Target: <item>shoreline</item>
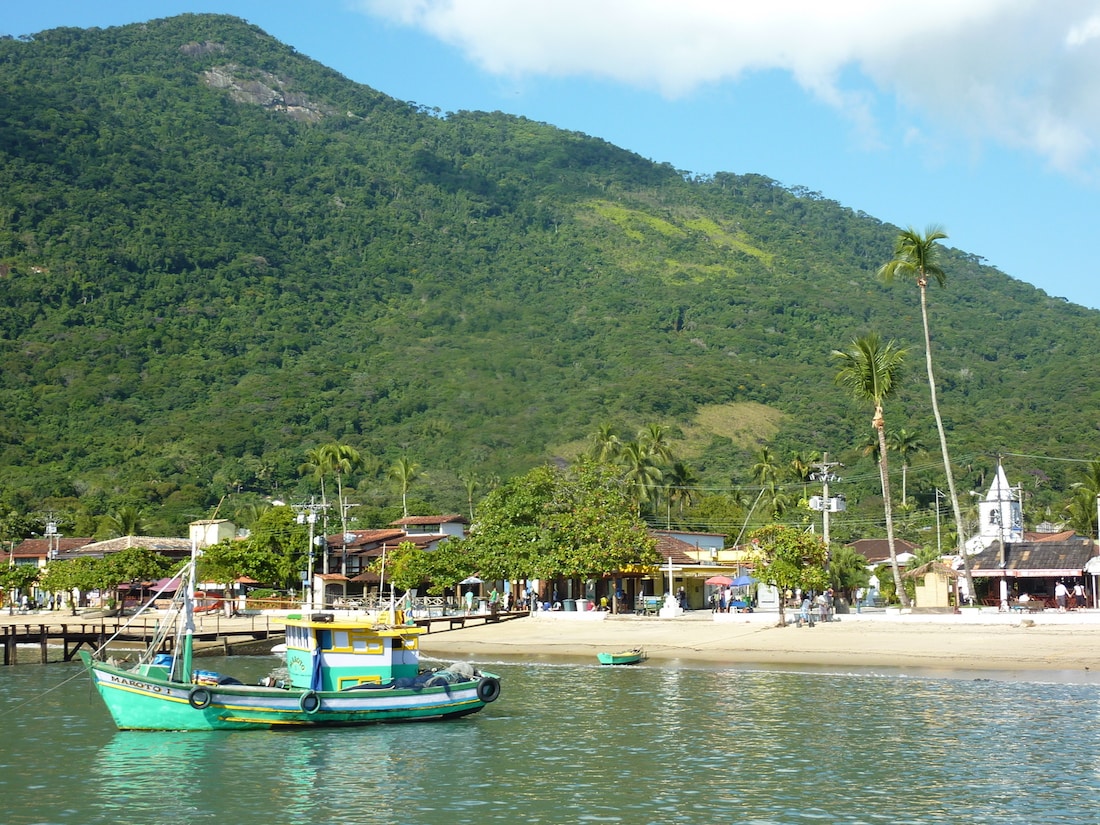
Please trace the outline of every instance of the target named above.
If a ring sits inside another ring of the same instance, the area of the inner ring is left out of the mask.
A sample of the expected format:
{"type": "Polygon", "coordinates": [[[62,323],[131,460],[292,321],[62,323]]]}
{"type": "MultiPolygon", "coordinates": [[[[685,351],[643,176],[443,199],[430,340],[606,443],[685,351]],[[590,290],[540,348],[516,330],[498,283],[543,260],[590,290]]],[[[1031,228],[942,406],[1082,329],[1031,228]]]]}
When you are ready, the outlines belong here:
{"type": "MultiPolygon", "coordinates": [[[[695,611],[673,618],[587,613],[546,613],[425,634],[418,641],[423,655],[434,660],[507,661],[511,663],[595,663],[597,653],[643,648],[653,665],[785,669],[935,674],[943,676],[1031,680],[1041,678],[1100,684],[1100,610],[1020,615],[988,610],[965,611],[961,614],[893,614],[882,611],[838,615],[837,620],[810,627],[778,626],[777,612],[714,615],[707,611],[695,611]]],[[[0,615],[0,624],[48,624],[59,616],[0,615]]],[[[222,626],[279,623],[276,617],[217,619],[222,626]]],[[[268,640],[256,643],[254,652],[264,653],[268,640]]],[[[219,655],[220,647],[202,654],[219,655]]]]}
{"type": "Polygon", "coordinates": [[[778,626],[776,613],[736,614],[716,622],[708,611],[698,611],[671,620],[618,615],[601,621],[527,618],[430,634],[420,637],[420,649],[431,658],[498,657],[527,662],[594,661],[597,652],[644,648],[650,661],[662,664],[681,662],[701,665],[754,666],[766,669],[810,668],[909,671],[947,675],[976,674],[1006,678],[1034,678],[1044,673],[1061,681],[1100,681],[1100,615],[1052,614],[1046,622],[1042,615],[1012,618],[1003,614],[980,621],[953,615],[920,616],[850,615],[812,627],[778,626]]]}

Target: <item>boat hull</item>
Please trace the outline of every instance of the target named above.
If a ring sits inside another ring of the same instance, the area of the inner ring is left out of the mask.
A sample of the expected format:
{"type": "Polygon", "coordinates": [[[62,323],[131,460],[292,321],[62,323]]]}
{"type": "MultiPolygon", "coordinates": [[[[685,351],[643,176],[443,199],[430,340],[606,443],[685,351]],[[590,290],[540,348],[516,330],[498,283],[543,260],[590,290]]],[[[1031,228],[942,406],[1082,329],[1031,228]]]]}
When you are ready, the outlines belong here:
{"type": "Polygon", "coordinates": [[[397,721],[435,720],[475,713],[495,699],[499,692],[499,680],[493,674],[480,674],[479,678],[455,683],[411,688],[383,688],[334,691],[317,691],[237,684],[197,685],[168,681],[137,674],[92,659],[84,650],[80,655],[119,730],[183,730],[190,731],[266,729],[288,727],[356,726],[397,721]]]}
{"type": "Polygon", "coordinates": [[[604,665],[630,665],[640,663],[645,657],[644,651],[638,650],[634,650],[615,653],[609,653],[601,652],[597,654],[598,661],[604,665]]]}

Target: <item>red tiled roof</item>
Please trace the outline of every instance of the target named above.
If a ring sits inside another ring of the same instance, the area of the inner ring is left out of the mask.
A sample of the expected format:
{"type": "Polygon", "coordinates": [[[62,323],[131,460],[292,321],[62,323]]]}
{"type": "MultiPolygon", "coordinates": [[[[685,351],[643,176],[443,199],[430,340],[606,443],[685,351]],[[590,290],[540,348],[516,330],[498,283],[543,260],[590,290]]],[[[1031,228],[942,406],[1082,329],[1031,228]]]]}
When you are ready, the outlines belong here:
{"type": "Polygon", "coordinates": [[[392,525],[416,526],[435,525],[447,523],[455,523],[468,524],[469,520],[459,514],[447,514],[449,515],[429,516],[409,516],[389,523],[392,525]]]}
{"type": "MultiPolygon", "coordinates": [[[[384,529],[360,530],[348,531],[348,536],[355,536],[347,542],[348,551],[360,551],[373,545],[399,537],[404,536],[404,531],[399,529],[388,528],[384,529]]],[[[336,534],[325,537],[330,548],[340,548],[344,546],[343,534],[336,534]]]]}
{"type": "MultiPolygon", "coordinates": [[[[37,538],[35,539],[25,539],[14,548],[14,557],[47,557],[50,547],[50,540],[45,538],[37,538]]],[[[93,541],[92,537],[61,537],[56,540],[56,547],[59,552],[67,552],[79,549],[93,541]]]]}
{"type": "MultiPolygon", "coordinates": [[[[870,563],[876,563],[890,559],[888,540],[884,538],[867,538],[858,540],[847,545],[857,553],[863,556],[870,563]]],[[[895,553],[916,553],[920,546],[902,539],[895,539],[895,553]]]]}
{"type": "Polygon", "coordinates": [[[1044,542],[1068,542],[1076,540],[1086,542],[1091,540],[1077,535],[1073,529],[1054,533],[1042,533],[1026,531],[1023,534],[1025,542],[1035,543],[1044,542]]]}
{"type": "Polygon", "coordinates": [[[673,537],[666,535],[659,534],[654,536],[656,540],[656,548],[666,565],[671,558],[672,564],[683,565],[695,565],[699,562],[687,552],[696,550],[695,546],[673,537]]]}

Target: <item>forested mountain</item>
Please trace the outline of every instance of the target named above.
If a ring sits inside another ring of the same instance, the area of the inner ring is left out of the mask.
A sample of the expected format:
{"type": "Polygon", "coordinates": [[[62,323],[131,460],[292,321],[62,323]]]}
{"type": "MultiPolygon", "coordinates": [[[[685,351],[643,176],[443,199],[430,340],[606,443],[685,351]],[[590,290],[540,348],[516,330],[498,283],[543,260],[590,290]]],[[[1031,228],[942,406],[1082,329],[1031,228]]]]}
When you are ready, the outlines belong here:
{"type": "MultiPolygon", "coordinates": [[[[874,274],[891,256],[897,227],[758,175],[695,178],[594,138],[498,112],[443,112],[401,102],[345,78],[234,17],[186,15],[106,30],[58,29],[0,44],[0,510],[26,510],[78,499],[89,509],[167,506],[177,521],[204,516],[226,491],[249,490],[292,497],[310,492],[298,470],[308,448],[336,441],[354,446],[369,460],[355,481],[361,499],[382,502],[386,469],[404,455],[422,466],[417,495],[440,510],[467,509],[462,476],[507,477],[548,459],[573,456],[602,424],[614,423],[629,433],[654,422],[671,428],[676,451],[704,486],[748,485],[754,450],[767,443],[778,457],[820,451],[857,461],[871,418],[834,385],[831,352],[872,329],[912,349],[906,383],[887,415],[888,425],[922,433],[934,465],[935,437],[924,376],[918,291],[911,282],[884,286],[874,274]]],[[[950,248],[943,257],[949,286],[929,291],[940,400],[955,457],[963,468],[988,469],[997,451],[1044,456],[1095,456],[1100,415],[1100,314],[1047,295],[950,248]]],[[[1061,465],[1018,464],[1065,486],[1061,465]]]]}

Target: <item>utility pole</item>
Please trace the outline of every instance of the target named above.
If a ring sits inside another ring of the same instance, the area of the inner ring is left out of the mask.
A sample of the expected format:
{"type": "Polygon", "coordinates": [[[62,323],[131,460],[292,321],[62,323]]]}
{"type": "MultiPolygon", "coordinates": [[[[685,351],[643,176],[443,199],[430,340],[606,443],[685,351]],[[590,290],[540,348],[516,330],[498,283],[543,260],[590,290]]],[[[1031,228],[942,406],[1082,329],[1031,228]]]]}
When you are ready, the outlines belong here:
{"type": "Polygon", "coordinates": [[[941,498],[945,495],[936,487],[935,492],[936,510],[935,508],[936,524],[937,552],[938,557],[942,557],[941,533],[940,524],[940,504],[941,498]]]}
{"type": "Polygon", "coordinates": [[[823,496],[812,496],[809,501],[810,509],[823,512],[823,539],[826,546],[828,567],[830,537],[829,528],[829,513],[843,511],[847,508],[845,496],[829,497],[829,483],[841,481],[831,470],[835,467],[843,467],[842,462],[828,462],[828,453],[824,452],[821,461],[812,465],[815,470],[810,476],[811,480],[823,482],[823,496]]]}
{"type": "Polygon", "coordinates": [[[310,611],[314,610],[314,564],[316,539],[321,537],[315,537],[315,528],[318,514],[327,511],[328,503],[316,503],[312,498],[309,504],[292,505],[292,509],[297,513],[296,520],[299,524],[307,523],[309,526],[308,567],[305,578],[304,584],[308,591],[305,609],[310,611]]]}

